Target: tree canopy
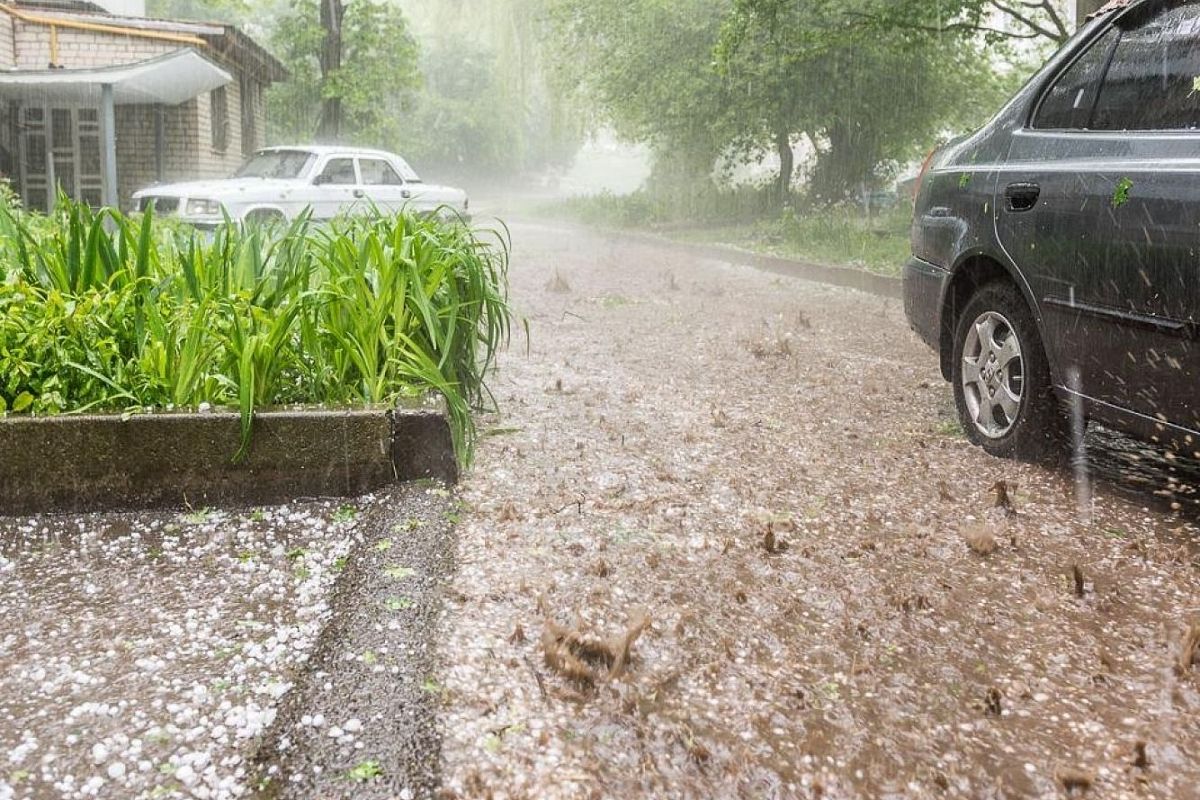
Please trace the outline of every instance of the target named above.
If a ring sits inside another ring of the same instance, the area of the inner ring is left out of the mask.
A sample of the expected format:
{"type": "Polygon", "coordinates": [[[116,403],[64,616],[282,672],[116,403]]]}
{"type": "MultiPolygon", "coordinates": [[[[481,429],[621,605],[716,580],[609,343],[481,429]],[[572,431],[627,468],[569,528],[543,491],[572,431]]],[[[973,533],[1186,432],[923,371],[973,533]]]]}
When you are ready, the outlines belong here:
{"type": "Polygon", "coordinates": [[[980,32],[893,24],[883,35],[880,0],[633,0],[552,0],[549,20],[557,45],[559,78],[625,138],[651,143],[658,157],[673,164],[689,163],[703,175],[718,158],[748,162],[772,151],[781,163],[776,191],[782,202],[793,186],[793,151],[803,142],[816,159],[808,190],[813,199],[836,201],[878,182],[882,172],[925,151],[944,130],[976,123],[997,101],[1003,84],[980,32]]]}

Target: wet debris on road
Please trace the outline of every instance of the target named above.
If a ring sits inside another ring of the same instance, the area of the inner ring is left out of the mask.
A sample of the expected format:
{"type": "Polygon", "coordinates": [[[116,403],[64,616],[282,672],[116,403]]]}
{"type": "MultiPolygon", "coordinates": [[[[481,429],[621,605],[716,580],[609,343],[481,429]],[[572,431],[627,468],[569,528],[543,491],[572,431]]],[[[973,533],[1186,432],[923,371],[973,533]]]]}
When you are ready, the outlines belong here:
{"type": "Polygon", "coordinates": [[[1196,515],[1173,516],[1154,493],[1171,469],[1138,451],[1140,484],[1124,497],[1109,491],[1115,472],[1101,463],[1116,441],[1099,431],[1088,432],[1088,458],[1098,485],[1082,522],[1073,472],[990,458],[968,445],[936,361],[906,328],[897,304],[787,278],[778,278],[660,248],[518,225],[523,257],[512,265],[513,299],[531,321],[533,349],[504,355],[494,390],[503,412],[483,422],[518,432],[485,440],[461,490],[472,507],[459,529],[459,567],[447,605],[444,682],[453,701],[442,707],[445,798],[585,800],[595,797],[956,798],[1191,797],[1200,778],[1200,690],[1193,664],[1180,679],[1182,621],[1200,610],[1196,515]],[[607,657],[591,665],[569,644],[586,635],[606,642],[634,607],[647,607],[656,622],[632,646],[637,659],[621,680],[607,680],[607,657]],[[756,358],[744,336],[762,334],[764,318],[790,337],[790,356],[756,358]],[[543,631],[554,661],[591,678],[587,689],[546,663],[543,631]],[[545,285],[556,269],[573,288],[571,296],[549,293],[545,285]],[[973,527],[990,533],[983,557],[966,542],[973,527]],[[654,270],[675,270],[681,290],[665,292],[654,270]],[[760,522],[763,512],[792,518],[794,531],[760,522]],[[558,614],[546,628],[536,602],[540,595],[558,614]],[[1072,563],[1084,570],[1085,598],[1076,598],[1072,563]],[[1150,768],[1135,767],[1139,740],[1150,768]],[[1088,790],[1063,767],[1086,772],[1088,790]],[[802,308],[812,328],[791,322],[802,308]],[[570,391],[543,391],[560,379],[570,391]]]}
{"type": "Polygon", "coordinates": [[[630,614],[630,622],[622,633],[606,637],[575,627],[560,626],[547,612],[543,621],[542,647],[546,665],[563,677],[589,689],[602,681],[613,680],[622,676],[628,667],[631,659],[633,646],[649,625],[649,614],[643,609],[635,609],[630,614]]]}
{"type": "Polygon", "coordinates": [[[967,526],[963,532],[963,536],[969,548],[978,555],[989,556],[996,552],[999,546],[995,528],[987,523],[980,523],[967,526]]]}
{"type": "Polygon", "coordinates": [[[1179,674],[1184,675],[1200,662],[1200,620],[1194,620],[1184,633],[1180,643],[1179,655],[1176,667],[1179,674]]]}

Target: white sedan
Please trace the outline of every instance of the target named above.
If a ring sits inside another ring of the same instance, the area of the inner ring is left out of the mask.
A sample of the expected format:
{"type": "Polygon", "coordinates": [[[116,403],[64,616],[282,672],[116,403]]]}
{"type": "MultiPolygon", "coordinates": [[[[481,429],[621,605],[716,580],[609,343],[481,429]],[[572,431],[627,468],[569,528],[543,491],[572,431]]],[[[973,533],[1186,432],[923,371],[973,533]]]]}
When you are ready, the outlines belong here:
{"type": "Polygon", "coordinates": [[[136,192],[133,197],[137,209],[145,211],[153,204],[156,214],[175,216],[183,221],[204,227],[222,224],[226,215],[236,221],[289,221],[310,208],[315,219],[328,219],[343,213],[410,210],[419,214],[467,217],[470,203],[463,190],[424,183],[400,156],[382,151],[328,146],[269,147],[256,153],[233,178],[160,185],[136,192]]]}

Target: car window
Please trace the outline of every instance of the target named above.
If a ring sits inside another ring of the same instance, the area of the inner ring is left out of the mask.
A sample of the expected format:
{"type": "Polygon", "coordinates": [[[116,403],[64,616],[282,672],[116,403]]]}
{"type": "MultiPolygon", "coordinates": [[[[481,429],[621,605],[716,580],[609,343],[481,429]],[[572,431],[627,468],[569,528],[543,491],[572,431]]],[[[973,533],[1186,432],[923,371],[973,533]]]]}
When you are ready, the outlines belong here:
{"type": "Polygon", "coordinates": [[[316,157],[309,152],[289,150],[274,150],[257,153],[236,173],[238,177],[268,178],[277,179],[294,179],[302,176],[310,167],[316,157]]]}
{"type": "Polygon", "coordinates": [[[1088,48],[1086,52],[1061,74],[1043,98],[1035,115],[1034,127],[1040,129],[1080,129],[1088,127],[1100,83],[1113,48],[1120,36],[1120,31],[1113,28],[1088,48]]]}
{"type": "Polygon", "coordinates": [[[402,185],[404,182],[394,168],[386,161],[379,159],[359,159],[359,166],[363,185],[380,185],[391,186],[402,185]]]}
{"type": "Polygon", "coordinates": [[[1188,130],[1200,127],[1200,3],[1188,3],[1148,15],[1123,33],[1100,91],[1091,127],[1098,130],[1188,130]]]}
{"type": "Polygon", "coordinates": [[[408,163],[402,157],[394,156],[404,180],[409,183],[422,183],[422,180],[408,163]]]}
{"type": "Polygon", "coordinates": [[[351,185],[357,182],[354,165],[354,160],[350,158],[337,158],[329,160],[316,182],[323,184],[342,185],[351,185]]]}

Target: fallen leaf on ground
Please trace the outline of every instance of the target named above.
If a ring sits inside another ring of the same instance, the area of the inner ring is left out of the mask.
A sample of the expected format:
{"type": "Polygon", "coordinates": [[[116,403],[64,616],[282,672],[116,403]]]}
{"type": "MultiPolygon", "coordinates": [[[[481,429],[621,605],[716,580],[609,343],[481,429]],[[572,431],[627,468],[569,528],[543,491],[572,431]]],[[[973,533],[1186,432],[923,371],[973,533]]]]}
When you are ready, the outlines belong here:
{"type": "Polygon", "coordinates": [[[985,556],[994,553],[998,547],[996,537],[990,526],[984,525],[975,525],[965,529],[962,534],[970,549],[976,553],[985,556]]]}

